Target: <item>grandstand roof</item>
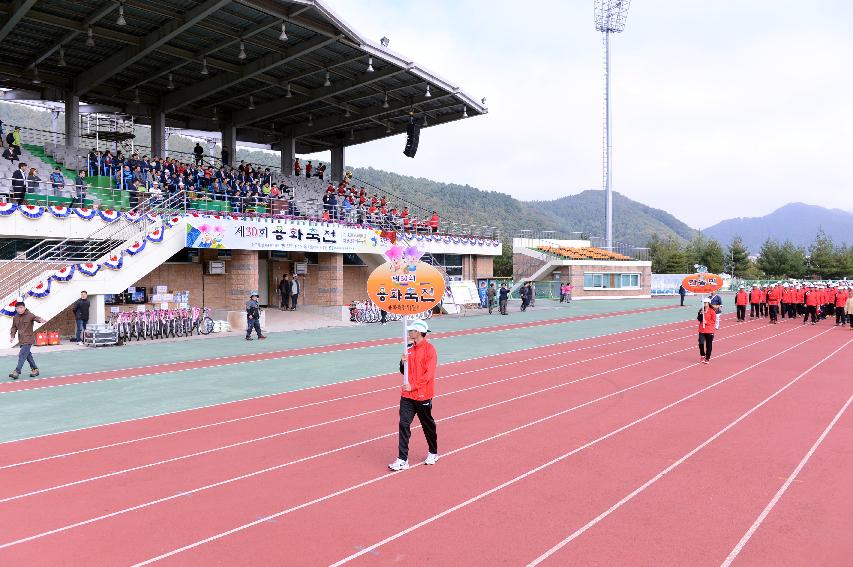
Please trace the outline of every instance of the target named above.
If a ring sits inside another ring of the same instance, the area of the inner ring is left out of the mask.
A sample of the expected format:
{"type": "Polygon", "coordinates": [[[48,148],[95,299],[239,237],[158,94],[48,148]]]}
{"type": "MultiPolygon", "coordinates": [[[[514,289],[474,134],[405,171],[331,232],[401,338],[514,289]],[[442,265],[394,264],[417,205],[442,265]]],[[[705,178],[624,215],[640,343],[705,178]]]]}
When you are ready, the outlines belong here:
{"type": "Polygon", "coordinates": [[[140,122],[149,122],[153,109],[164,108],[169,127],[216,131],[226,122],[237,125],[239,141],[275,144],[283,134],[297,137],[297,152],[305,153],[380,139],[403,131],[411,109],[428,120],[428,127],[460,119],[465,107],[469,116],[487,113],[485,105],[464,92],[459,86],[360,34],[321,0],[43,0],[15,0],[1,7],[0,41],[4,55],[0,64],[0,87],[10,88],[6,99],[62,100],[75,93],[85,102],[132,115],[140,122]],[[120,5],[127,25],[117,24],[120,5]],[[86,45],[90,28],[95,46],[86,45]],[[284,22],[287,40],[279,40],[284,22]],[[240,59],[241,43],[247,57],[240,59]],[[428,84],[432,97],[424,97],[428,84]],[[366,70],[371,57],[373,72],[366,70]],[[325,86],[327,72],[332,86],[325,86]]]}

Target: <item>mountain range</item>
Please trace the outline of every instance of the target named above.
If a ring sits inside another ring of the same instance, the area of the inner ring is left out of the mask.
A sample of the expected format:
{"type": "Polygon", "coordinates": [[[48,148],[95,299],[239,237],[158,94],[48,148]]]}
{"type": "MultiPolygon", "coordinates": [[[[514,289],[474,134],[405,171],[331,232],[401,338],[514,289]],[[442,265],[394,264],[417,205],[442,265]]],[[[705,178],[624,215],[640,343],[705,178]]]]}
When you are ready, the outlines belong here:
{"type": "Polygon", "coordinates": [[[724,244],[729,243],[733,237],[739,235],[751,253],[757,254],[763,244],[768,238],[783,242],[790,239],[797,246],[807,247],[814,241],[818,231],[822,231],[833,240],[836,245],[848,243],[853,245],[853,214],[839,209],[830,209],[802,203],[790,203],[763,217],[741,217],[725,220],[702,231],[705,236],[715,239],[724,244]]]}

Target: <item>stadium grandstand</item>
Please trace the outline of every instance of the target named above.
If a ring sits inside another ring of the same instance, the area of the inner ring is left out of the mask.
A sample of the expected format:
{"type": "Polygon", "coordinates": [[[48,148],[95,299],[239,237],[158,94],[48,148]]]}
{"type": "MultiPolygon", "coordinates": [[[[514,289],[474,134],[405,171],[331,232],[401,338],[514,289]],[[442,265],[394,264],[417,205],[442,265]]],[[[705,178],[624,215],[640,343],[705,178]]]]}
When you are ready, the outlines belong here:
{"type": "Polygon", "coordinates": [[[4,159],[0,168],[4,219],[0,292],[7,307],[19,297],[38,297],[43,317],[59,314],[78,293],[49,286],[63,277],[56,270],[94,271],[111,268],[112,273],[87,276],[97,301],[152,282],[168,290],[219,286],[223,292],[203,298],[205,303],[227,312],[240,311],[248,289],[259,288],[265,304],[282,274],[299,272],[306,279],[304,303],[341,310],[345,289],[363,288],[367,268],[379,261],[382,246],[398,240],[419,242],[434,263],[451,266],[449,277],[474,277],[477,264],[490,275],[492,257],[501,253],[496,229],[456,223],[443,211],[427,211],[345,172],[345,148],[405,132],[411,123],[427,128],[487,113],[486,107],[456,85],[392,50],[386,37],[377,42],[364,37],[321,1],[136,1],[116,2],[22,1],[3,6],[0,40],[9,53],[0,66],[0,85],[4,101],[40,106],[53,111],[53,127],[43,130],[28,124],[4,124],[4,159]],[[168,132],[220,142],[220,153],[198,146],[191,155],[168,151],[168,132]],[[236,149],[243,144],[278,151],[280,163],[259,165],[236,163],[236,149]],[[298,155],[330,151],[329,167],[300,164],[298,155]],[[182,258],[191,265],[179,275],[161,268],[182,258]],[[225,278],[203,273],[219,261],[227,265],[225,278]],[[140,144],[137,135],[141,127],[150,128],[150,145],[140,144]],[[331,270],[332,285],[319,285],[318,272],[331,270]],[[202,237],[195,243],[178,234],[175,226],[202,237]],[[244,242],[234,241],[238,229],[244,242]]]}

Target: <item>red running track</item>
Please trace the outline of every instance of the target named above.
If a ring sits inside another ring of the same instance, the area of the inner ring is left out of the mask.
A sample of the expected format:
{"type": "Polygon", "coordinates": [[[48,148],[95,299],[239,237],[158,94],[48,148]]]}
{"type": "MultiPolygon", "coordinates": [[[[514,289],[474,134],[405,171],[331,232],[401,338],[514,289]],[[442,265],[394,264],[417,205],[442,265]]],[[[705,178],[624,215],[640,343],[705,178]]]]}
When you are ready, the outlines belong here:
{"type": "MultiPolygon", "coordinates": [[[[0,394],[19,391],[56,387],[75,384],[135,378],[143,376],[172,373],[233,365],[359,349],[396,344],[400,340],[396,338],[387,338],[296,349],[289,349],[201,359],[82,373],[0,383],[0,394]]],[[[645,308],[598,315],[591,315],[489,326],[473,329],[435,333],[432,338],[437,339],[559,324],[587,320],[600,319],[672,309],[677,306],[666,306],[645,308]]]]}
{"type": "MultiPolygon", "coordinates": [[[[367,479],[376,474],[376,462],[382,462],[388,457],[387,442],[383,442],[381,447],[376,443],[360,446],[358,452],[336,453],[331,457],[331,461],[294,468],[285,475],[254,476],[250,482],[184,497],[176,505],[174,499],[166,506],[161,505],[148,507],[142,512],[130,513],[1,550],[0,558],[8,549],[12,557],[25,558],[31,562],[36,557],[48,564],[59,557],[51,557],[51,550],[80,550],[81,558],[87,553],[95,553],[91,560],[119,552],[117,560],[124,561],[126,547],[116,543],[124,541],[138,530],[133,526],[145,525],[146,542],[128,541],[138,553],[155,552],[177,542],[184,543],[196,533],[208,534],[220,525],[232,527],[237,519],[231,512],[241,516],[263,513],[280,502],[270,502],[270,495],[279,493],[283,485],[289,487],[285,496],[295,503],[313,493],[319,495],[342,485],[351,486],[353,473],[367,479]]],[[[643,368],[655,359],[655,352],[647,348],[633,354],[638,359],[623,370],[616,370],[622,355],[584,364],[584,372],[598,368],[607,379],[582,381],[578,387],[564,390],[570,395],[529,396],[511,404],[512,412],[497,422],[481,412],[475,412],[451,421],[441,429],[442,439],[450,438],[449,446],[463,447],[473,442],[478,443],[494,433],[496,426],[522,426],[530,422],[531,415],[540,415],[544,409],[558,412],[571,402],[587,404],[605,391],[610,392],[603,405],[624,401],[611,393],[621,391],[616,386],[630,389],[641,383],[636,366],[643,368]]],[[[30,503],[30,510],[48,509],[55,527],[59,505],[74,511],[79,507],[85,514],[86,508],[109,509],[115,504],[109,499],[124,496],[132,489],[134,497],[148,490],[162,494],[170,492],[194,470],[188,470],[183,473],[159,471],[154,475],[104,491],[98,490],[71,499],[63,490],[63,498],[53,503],[45,502],[35,506],[29,498],[18,501],[30,503]]],[[[220,474],[229,467],[242,464],[258,464],[263,458],[280,457],[283,451],[297,450],[301,447],[270,446],[266,452],[262,451],[196,465],[197,472],[205,473],[211,468],[220,474]]],[[[695,357],[692,332],[681,353],[666,353],[660,359],[660,368],[677,367],[661,374],[671,376],[696,366],[690,363],[695,357]]],[[[778,339],[757,344],[748,351],[754,354],[778,351],[785,336],[773,333],[767,326],[748,329],[744,326],[747,337],[741,339],[744,347],[757,340],[777,335],[778,339]]],[[[577,413],[591,425],[601,427],[598,418],[605,413],[600,406],[584,406],[577,413]]],[[[369,430],[387,431],[387,417],[368,423],[360,423],[357,432],[363,438],[369,430]]],[[[501,403],[511,394],[520,394],[515,381],[513,390],[503,391],[505,385],[485,390],[501,403]]],[[[643,396],[643,389],[635,389],[629,394],[646,404],[659,401],[659,396],[643,396]]],[[[545,377],[552,378],[551,362],[546,359],[534,363],[545,377]]],[[[521,445],[524,450],[536,455],[543,448],[534,441],[527,438],[521,445]]],[[[330,432],[325,436],[337,439],[353,431],[351,427],[330,432]]],[[[307,438],[294,444],[313,449],[318,439],[307,438]]],[[[474,410],[490,402],[488,398],[478,398],[474,410]]],[[[672,383],[663,380],[645,388],[649,389],[672,383]]],[[[679,387],[695,387],[695,383],[681,381],[679,387]]],[[[492,443],[484,443],[482,447],[478,445],[471,450],[478,452],[492,443]]],[[[397,477],[406,478],[402,475],[388,478],[389,483],[398,483],[397,477]]],[[[455,409],[449,404],[441,406],[442,411],[455,409]]],[[[562,423],[552,435],[565,430],[562,423]]],[[[607,407],[608,416],[618,404],[607,407]]],[[[532,435],[526,429],[517,437],[532,435]]],[[[786,335],[797,330],[788,328],[786,335]]],[[[342,512],[336,503],[337,514],[342,512]]],[[[23,530],[35,527],[28,524],[23,530]]],[[[533,437],[541,442],[541,435],[533,437]]]]}

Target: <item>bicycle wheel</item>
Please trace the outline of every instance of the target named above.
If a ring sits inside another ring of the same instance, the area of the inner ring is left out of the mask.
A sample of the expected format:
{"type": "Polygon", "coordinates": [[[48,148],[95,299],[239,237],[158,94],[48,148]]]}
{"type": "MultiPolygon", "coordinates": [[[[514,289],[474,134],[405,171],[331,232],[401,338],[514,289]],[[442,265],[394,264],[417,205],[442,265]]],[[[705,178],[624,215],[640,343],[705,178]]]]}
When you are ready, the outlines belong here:
{"type": "Polygon", "coordinates": [[[174,321],[174,330],[175,336],[180,337],[184,336],[184,326],[182,318],[174,321]]]}
{"type": "Polygon", "coordinates": [[[363,310],[357,310],[355,313],[355,319],[357,323],[363,324],[367,322],[366,320],[365,313],[363,310]]]}
{"type": "Polygon", "coordinates": [[[208,317],[204,317],[201,321],[198,327],[199,333],[203,335],[207,335],[214,331],[214,322],[212,318],[208,317]]]}

